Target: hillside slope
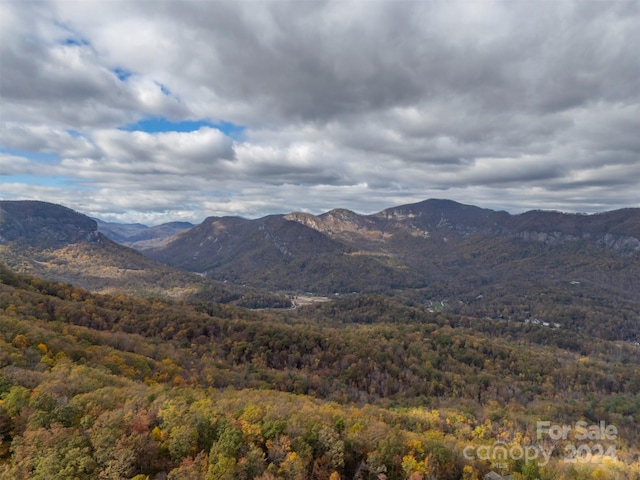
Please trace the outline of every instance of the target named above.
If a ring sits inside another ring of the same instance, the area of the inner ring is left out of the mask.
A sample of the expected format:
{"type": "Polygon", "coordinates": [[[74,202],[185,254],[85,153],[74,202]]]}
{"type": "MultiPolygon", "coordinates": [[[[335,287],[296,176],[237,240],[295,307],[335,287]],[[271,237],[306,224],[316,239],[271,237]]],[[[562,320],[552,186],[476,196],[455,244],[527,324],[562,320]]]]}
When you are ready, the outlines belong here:
{"type": "Polygon", "coordinates": [[[239,302],[247,305],[257,301],[259,306],[280,305],[288,304],[284,297],[227,285],[179,270],[147,258],[137,251],[114,242],[98,232],[96,221],[82,214],[62,206],[45,202],[27,201],[0,201],[0,261],[19,272],[35,275],[47,279],[67,282],[101,293],[121,292],[143,296],[168,296],[176,298],[201,298],[209,300],[239,302]]]}
{"type": "Polygon", "coordinates": [[[268,289],[298,292],[318,292],[327,293],[386,289],[393,284],[402,285],[404,273],[391,267],[387,262],[375,257],[358,255],[358,251],[349,246],[307,226],[280,216],[270,216],[256,220],[227,217],[211,217],[196,227],[176,236],[163,247],[147,250],[143,253],[151,258],[190,271],[201,272],[211,278],[245,284],[268,289]]]}
{"type": "Polygon", "coordinates": [[[88,480],[98,478],[239,479],[374,478],[383,472],[389,480],[433,477],[446,480],[482,478],[498,460],[464,456],[465,448],[518,447],[539,448],[535,422],[544,419],[558,425],[604,422],[617,428],[618,436],[604,446],[616,448],[604,462],[572,464],[562,461],[574,438],[543,444],[557,452],[542,466],[508,458],[503,468],[525,478],[547,480],[638,480],[640,372],[636,347],[594,339],[579,334],[555,335],[540,326],[510,324],[493,330],[487,322],[475,322],[453,315],[429,314],[382,297],[364,297],[292,311],[256,312],[219,304],[206,313],[189,303],[92,294],[77,287],[17,275],[0,265],[0,472],[2,479],[65,478],[88,480]]]}

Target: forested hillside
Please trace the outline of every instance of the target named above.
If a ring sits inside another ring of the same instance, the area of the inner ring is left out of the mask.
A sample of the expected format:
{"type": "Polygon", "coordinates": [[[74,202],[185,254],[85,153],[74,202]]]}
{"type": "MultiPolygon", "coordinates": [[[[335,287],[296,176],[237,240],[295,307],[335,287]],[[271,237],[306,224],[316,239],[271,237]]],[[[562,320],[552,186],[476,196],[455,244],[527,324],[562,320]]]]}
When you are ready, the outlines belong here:
{"type": "Polygon", "coordinates": [[[317,216],[305,213],[294,213],[251,220],[231,217],[205,219],[203,223],[174,237],[164,245],[144,252],[149,257],[182,269],[199,272],[209,278],[291,293],[310,292],[323,295],[380,294],[391,295],[407,304],[479,318],[521,322],[539,322],[611,340],[637,341],[640,322],[640,209],[624,209],[590,216],[543,211],[533,211],[515,215],[444,200],[429,200],[419,203],[390,208],[373,215],[361,215],[341,208],[317,216]]]}
{"type": "Polygon", "coordinates": [[[228,285],[167,266],[149,259],[137,251],[114,242],[98,231],[96,221],[82,214],[60,205],[36,201],[0,201],[0,262],[19,272],[51,280],[67,282],[101,293],[123,292],[133,296],[206,299],[220,302],[240,304],[251,308],[289,306],[289,302],[286,296],[237,285],[228,285]]]}
{"type": "Polygon", "coordinates": [[[561,441],[548,465],[511,459],[499,467],[528,479],[610,478],[615,479],[640,478],[638,422],[640,383],[640,355],[635,345],[566,334],[538,325],[475,320],[468,317],[404,306],[384,296],[355,297],[332,303],[284,311],[252,311],[211,302],[190,303],[92,294],[77,287],[20,276],[3,267],[0,274],[0,419],[2,478],[94,478],[247,479],[377,479],[381,473],[390,479],[474,479],[497,467],[490,459],[466,458],[464,447],[489,447],[499,441],[511,446],[538,445],[535,423],[541,419],[560,424],[607,422],[619,428],[615,458],[571,464],[562,461],[567,445],[561,441]]]}

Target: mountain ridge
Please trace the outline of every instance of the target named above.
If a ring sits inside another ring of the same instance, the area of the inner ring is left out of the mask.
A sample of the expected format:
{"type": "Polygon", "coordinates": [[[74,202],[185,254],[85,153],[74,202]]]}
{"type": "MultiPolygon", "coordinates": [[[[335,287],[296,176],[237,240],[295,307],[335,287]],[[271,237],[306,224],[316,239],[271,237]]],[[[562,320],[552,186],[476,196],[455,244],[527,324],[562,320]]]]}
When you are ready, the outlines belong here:
{"type": "Polygon", "coordinates": [[[393,207],[371,215],[361,215],[345,209],[336,209],[317,215],[301,212],[250,219],[212,217],[193,229],[182,232],[160,248],[145,250],[145,255],[178,268],[198,272],[207,277],[291,294],[310,293],[326,296],[377,293],[393,296],[408,304],[482,318],[545,322],[578,331],[589,323],[595,335],[628,340],[637,338],[640,321],[640,209],[626,209],[592,215],[564,214],[558,212],[534,211],[516,215],[444,200],[428,200],[423,202],[393,207]]]}
{"type": "Polygon", "coordinates": [[[57,204],[35,201],[0,201],[0,262],[19,272],[39,276],[48,280],[68,282],[99,293],[111,293],[122,292],[134,295],[213,300],[221,302],[235,302],[250,306],[287,306],[289,301],[284,297],[254,290],[235,287],[160,263],[143,255],[139,251],[111,240],[98,230],[98,222],[81,213],[57,204]]]}
{"type": "Polygon", "coordinates": [[[569,241],[581,237],[615,250],[640,250],[640,208],[627,208],[588,214],[536,209],[512,215],[504,210],[495,210],[444,199],[428,199],[420,202],[390,207],[372,214],[362,214],[339,207],[320,214],[296,211],[253,219],[238,216],[208,217],[197,225],[186,222],[169,222],[153,227],[140,224],[122,224],[98,221],[99,230],[114,241],[142,250],[151,248],[156,245],[135,244],[136,242],[159,237],[164,240],[207,222],[216,221],[228,222],[233,218],[251,222],[260,221],[270,217],[280,217],[300,223],[317,231],[331,235],[343,233],[370,235],[384,241],[386,230],[407,227],[414,230],[428,227],[433,230],[451,228],[466,234],[478,232],[518,236],[524,240],[547,242],[569,241]],[[164,228],[175,228],[172,233],[156,236],[150,232],[164,228]],[[125,235],[116,230],[125,227],[134,229],[125,235]],[[601,231],[601,237],[594,238],[594,228],[601,231]]]}

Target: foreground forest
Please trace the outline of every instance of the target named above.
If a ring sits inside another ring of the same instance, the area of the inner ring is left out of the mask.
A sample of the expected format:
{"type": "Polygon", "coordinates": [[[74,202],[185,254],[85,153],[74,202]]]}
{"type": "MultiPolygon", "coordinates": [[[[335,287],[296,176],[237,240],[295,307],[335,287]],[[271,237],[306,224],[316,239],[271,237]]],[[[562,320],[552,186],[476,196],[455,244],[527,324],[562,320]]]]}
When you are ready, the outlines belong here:
{"type": "Polygon", "coordinates": [[[236,306],[92,294],[80,288],[18,275],[3,266],[0,273],[0,478],[13,479],[359,479],[478,479],[491,470],[527,479],[639,479],[640,353],[636,345],[599,339],[538,325],[477,319],[400,305],[385,296],[364,296],[292,310],[248,310],[236,306]],[[536,424],[539,420],[561,425],[607,423],[619,431],[614,441],[589,441],[578,457],[571,455],[571,438],[554,442],[552,459],[543,465],[540,459],[510,458],[504,461],[467,452],[494,451],[497,443],[510,449],[549,446],[549,438],[537,439],[536,424]],[[608,454],[598,455],[598,444],[608,448],[608,454]]]}

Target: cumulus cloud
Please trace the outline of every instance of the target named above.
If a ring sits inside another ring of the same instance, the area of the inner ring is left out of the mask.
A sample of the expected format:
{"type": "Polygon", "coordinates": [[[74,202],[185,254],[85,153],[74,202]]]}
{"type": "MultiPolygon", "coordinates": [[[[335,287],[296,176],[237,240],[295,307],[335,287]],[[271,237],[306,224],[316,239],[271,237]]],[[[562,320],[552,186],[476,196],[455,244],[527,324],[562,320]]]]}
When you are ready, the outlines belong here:
{"type": "Polygon", "coordinates": [[[360,1],[320,2],[154,2],[72,2],[52,0],[45,2],[4,2],[0,4],[0,96],[3,104],[0,131],[0,173],[6,176],[0,189],[4,198],[50,197],[112,219],[157,221],[174,217],[198,221],[210,214],[257,215],[294,210],[319,211],[341,206],[364,212],[434,196],[514,211],[535,207],[588,212],[637,205],[640,176],[640,60],[635,49],[640,42],[640,5],[634,1],[604,2],[559,1],[541,8],[533,2],[364,2],[360,1]],[[122,128],[148,117],[208,122],[195,131],[152,132],[122,128]],[[244,127],[242,136],[231,138],[212,126],[223,121],[244,127]],[[78,180],[53,187],[38,182],[44,175],[78,180]]]}

